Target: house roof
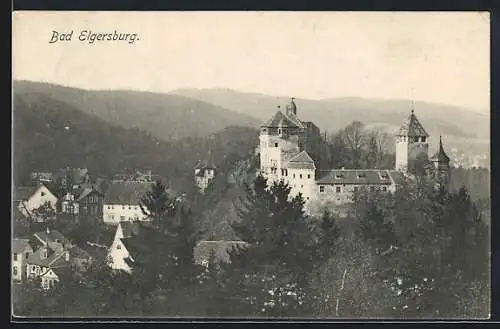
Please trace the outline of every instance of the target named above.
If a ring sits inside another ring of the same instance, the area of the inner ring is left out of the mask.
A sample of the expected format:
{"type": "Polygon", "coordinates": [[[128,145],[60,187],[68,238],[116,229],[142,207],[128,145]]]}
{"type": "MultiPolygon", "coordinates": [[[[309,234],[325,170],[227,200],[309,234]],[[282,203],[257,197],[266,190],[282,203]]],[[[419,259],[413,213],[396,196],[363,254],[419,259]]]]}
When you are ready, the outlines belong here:
{"type": "Polygon", "coordinates": [[[306,151],[305,151],[300,152],[300,153],[288,160],[288,168],[297,169],[309,169],[313,170],[315,169],[315,165],[313,160],[306,151]]]}
{"type": "Polygon", "coordinates": [[[49,250],[48,257],[44,258],[42,257],[42,253],[44,248],[39,248],[33,253],[28,257],[27,262],[29,264],[37,265],[46,267],[50,267],[54,265],[60,265],[61,261],[58,259],[62,258],[63,261],[64,259],[64,252],[55,252],[49,248],[49,250]]]}
{"type": "Polygon", "coordinates": [[[345,184],[368,185],[389,185],[393,183],[392,179],[395,174],[394,171],[384,170],[370,170],[348,169],[332,169],[334,170],[320,171],[319,176],[316,180],[316,184],[345,184]]]}
{"type": "Polygon", "coordinates": [[[450,159],[445,152],[443,147],[442,140],[441,136],[440,135],[439,147],[438,151],[432,158],[432,160],[444,163],[449,163],[450,159]]]}
{"type": "Polygon", "coordinates": [[[30,247],[29,243],[29,239],[26,239],[14,238],[12,242],[12,253],[20,253],[24,251],[27,247],[30,247]]]}
{"type": "Polygon", "coordinates": [[[288,115],[284,113],[281,111],[277,111],[270,119],[261,124],[261,127],[271,127],[275,128],[282,127],[289,127],[304,128],[304,126],[300,120],[296,117],[293,115],[288,115]]]}
{"type": "Polygon", "coordinates": [[[216,169],[216,166],[211,161],[199,160],[195,166],[194,169],[203,169],[201,170],[210,169],[216,169]]]}
{"type": "Polygon", "coordinates": [[[41,231],[34,234],[34,236],[39,240],[44,242],[41,243],[49,242],[49,247],[51,247],[52,248],[54,244],[58,244],[62,247],[63,244],[67,246],[71,246],[72,244],[70,240],[66,238],[63,234],[56,230],[49,230],[49,232],[45,231],[41,231]]]}
{"type": "Polygon", "coordinates": [[[231,251],[233,247],[239,246],[243,247],[249,245],[245,242],[241,241],[201,241],[194,247],[194,258],[196,263],[200,263],[209,259],[211,253],[215,251],[215,257],[217,261],[226,263],[230,261],[229,251],[231,251]]]}
{"type": "Polygon", "coordinates": [[[143,195],[148,191],[149,191],[152,183],[150,182],[112,182],[109,186],[105,195],[104,200],[104,204],[113,204],[134,205],[138,205],[143,195]]]}
{"type": "Polygon", "coordinates": [[[398,135],[400,136],[419,137],[429,137],[428,133],[425,130],[419,121],[414,113],[414,110],[412,110],[411,113],[408,118],[402,126],[400,127],[398,135]]]}
{"type": "Polygon", "coordinates": [[[51,181],[54,177],[54,175],[52,173],[48,172],[34,172],[31,174],[32,178],[40,180],[51,181]]]}
{"type": "Polygon", "coordinates": [[[31,186],[29,187],[18,187],[14,190],[14,194],[13,199],[16,201],[25,201],[29,199],[36,191],[39,188],[35,186],[31,186]]]}

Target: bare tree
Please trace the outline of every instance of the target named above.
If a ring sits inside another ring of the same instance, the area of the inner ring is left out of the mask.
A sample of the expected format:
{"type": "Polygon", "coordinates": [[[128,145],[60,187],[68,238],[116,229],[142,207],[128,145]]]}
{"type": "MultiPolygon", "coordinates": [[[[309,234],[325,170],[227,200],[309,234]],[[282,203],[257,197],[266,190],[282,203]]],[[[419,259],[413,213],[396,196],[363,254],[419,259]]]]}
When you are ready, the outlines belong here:
{"type": "Polygon", "coordinates": [[[368,139],[370,142],[371,149],[369,150],[375,154],[373,154],[375,162],[374,164],[375,168],[382,168],[383,164],[384,157],[389,146],[390,138],[388,134],[379,128],[375,128],[368,133],[368,139]]]}
{"type": "Polygon", "coordinates": [[[366,146],[367,140],[367,136],[366,132],[364,128],[364,124],[359,121],[354,121],[344,128],[344,129],[341,133],[342,138],[348,149],[351,156],[351,166],[355,168],[361,168],[361,160],[363,148],[366,146]]]}

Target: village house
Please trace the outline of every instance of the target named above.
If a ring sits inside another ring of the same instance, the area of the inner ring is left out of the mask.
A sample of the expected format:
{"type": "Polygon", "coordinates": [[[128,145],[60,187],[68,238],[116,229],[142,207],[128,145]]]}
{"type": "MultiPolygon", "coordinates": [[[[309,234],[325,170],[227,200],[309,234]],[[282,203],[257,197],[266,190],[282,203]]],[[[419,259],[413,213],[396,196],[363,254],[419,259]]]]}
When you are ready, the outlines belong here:
{"type": "Polygon", "coordinates": [[[29,239],[14,238],[12,241],[12,269],[11,273],[13,281],[18,282],[23,282],[26,278],[26,268],[27,260],[33,252],[33,249],[29,243],[29,239]]]}
{"type": "Polygon", "coordinates": [[[199,189],[201,193],[204,193],[206,189],[215,176],[215,172],[216,168],[214,164],[210,162],[203,161],[199,161],[194,168],[194,172],[195,182],[196,185],[199,189]]]}
{"type": "Polygon", "coordinates": [[[151,170],[147,170],[143,171],[137,171],[133,173],[122,173],[114,175],[112,179],[113,182],[154,182],[159,180],[163,180],[161,176],[156,174],[153,174],[151,170]]]}
{"type": "MultiPolygon", "coordinates": [[[[282,180],[291,187],[290,196],[301,194],[305,202],[305,211],[314,212],[320,211],[326,207],[336,211],[353,201],[353,194],[358,190],[393,192],[406,179],[413,179],[409,171],[409,163],[421,157],[428,159],[428,150],[429,136],[417,118],[413,110],[396,134],[396,163],[394,169],[348,169],[338,168],[327,170],[317,170],[315,162],[308,153],[309,149],[313,148],[319,134],[319,130],[313,123],[300,121],[297,115],[297,106],[292,98],[285,111],[278,110],[270,119],[261,125],[260,134],[260,168],[259,172],[268,180],[268,185],[282,180]]],[[[440,140],[440,149],[437,155],[432,158],[434,164],[430,169],[430,176],[440,185],[447,185],[449,181],[449,158],[443,155],[444,151],[440,140]]]]}
{"type": "Polygon", "coordinates": [[[141,200],[145,193],[150,190],[152,182],[111,182],[104,197],[103,206],[103,222],[107,224],[117,224],[124,221],[147,220],[149,219],[143,212],[140,206],[141,200]]]}
{"type": "MultiPolygon", "coordinates": [[[[45,185],[41,184],[41,185],[34,187],[17,187],[14,192],[14,201],[17,207],[22,214],[27,217],[33,218],[33,209],[34,210],[45,204],[49,205],[56,212],[56,206],[58,199],[45,185]]],[[[44,219],[38,218],[33,219],[40,221],[44,219]]]]}
{"type": "Polygon", "coordinates": [[[31,175],[31,180],[33,185],[36,185],[40,183],[50,183],[54,181],[54,175],[50,172],[32,172],[31,175]]]}
{"type": "Polygon", "coordinates": [[[109,267],[114,270],[120,271],[124,271],[130,273],[132,270],[131,266],[125,261],[129,259],[133,261],[133,258],[126,246],[126,240],[135,236],[139,233],[139,227],[137,222],[120,222],[117,227],[115,235],[112,243],[109,249],[107,258],[107,262],[109,267]]]}
{"type": "Polygon", "coordinates": [[[30,241],[35,250],[26,261],[26,269],[27,277],[31,279],[41,279],[42,288],[46,289],[51,288],[54,284],[60,280],[60,274],[67,273],[80,274],[86,272],[94,259],[88,252],[75,245],[57,230],[48,230],[46,231],[38,232],[33,235],[30,241]]]}

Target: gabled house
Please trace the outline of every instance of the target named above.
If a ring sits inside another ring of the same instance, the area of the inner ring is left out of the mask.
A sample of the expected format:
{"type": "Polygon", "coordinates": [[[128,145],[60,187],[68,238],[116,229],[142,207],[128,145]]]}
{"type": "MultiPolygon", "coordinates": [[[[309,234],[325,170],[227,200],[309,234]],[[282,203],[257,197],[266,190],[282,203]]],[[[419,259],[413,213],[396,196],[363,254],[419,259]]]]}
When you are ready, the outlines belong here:
{"type": "Polygon", "coordinates": [[[130,259],[133,260],[133,258],[126,246],[125,239],[131,238],[135,236],[139,233],[139,226],[137,222],[120,222],[117,227],[113,242],[109,249],[108,254],[108,265],[111,269],[115,270],[124,271],[128,273],[132,272],[132,268],[127,264],[126,259],[130,259]]]}
{"type": "MultiPolygon", "coordinates": [[[[56,212],[56,206],[58,199],[45,185],[42,184],[36,187],[18,187],[14,190],[14,194],[13,198],[16,205],[19,210],[24,216],[29,217],[33,217],[33,210],[34,210],[47,203],[56,212]]],[[[41,221],[44,219],[38,218],[33,219],[41,221]]]]}
{"type": "Polygon", "coordinates": [[[75,245],[61,233],[55,230],[48,230],[45,232],[38,232],[33,235],[30,241],[35,250],[31,256],[27,258],[26,267],[27,277],[33,279],[40,278],[43,289],[51,288],[55,283],[59,281],[61,274],[70,272],[78,274],[86,272],[88,268],[92,263],[94,259],[87,251],[75,245]]]}
{"type": "Polygon", "coordinates": [[[69,252],[62,250],[53,250],[46,246],[45,246],[39,248],[28,257],[26,267],[27,278],[32,280],[41,279],[41,285],[43,289],[48,289],[54,286],[60,280],[59,276],[70,267],[69,256],[69,252]]]}
{"type": "Polygon", "coordinates": [[[195,182],[196,185],[199,189],[202,194],[206,189],[215,176],[216,167],[213,163],[204,161],[199,161],[194,168],[194,172],[195,182]]]}
{"type": "Polygon", "coordinates": [[[12,241],[12,274],[12,280],[18,282],[24,281],[26,278],[26,266],[27,260],[34,251],[29,243],[29,239],[14,238],[12,241]]]}
{"type": "Polygon", "coordinates": [[[98,189],[94,185],[90,186],[86,186],[81,189],[80,190],[76,200],[76,202],[78,205],[79,212],[78,213],[79,217],[84,218],[91,219],[94,225],[95,223],[102,222],[103,216],[103,208],[104,194],[98,189]]]}
{"type": "Polygon", "coordinates": [[[151,189],[151,182],[111,182],[104,197],[103,206],[103,222],[107,224],[117,224],[124,221],[149,220],[143,212],[140,206],[141,198],[151,189]]]}

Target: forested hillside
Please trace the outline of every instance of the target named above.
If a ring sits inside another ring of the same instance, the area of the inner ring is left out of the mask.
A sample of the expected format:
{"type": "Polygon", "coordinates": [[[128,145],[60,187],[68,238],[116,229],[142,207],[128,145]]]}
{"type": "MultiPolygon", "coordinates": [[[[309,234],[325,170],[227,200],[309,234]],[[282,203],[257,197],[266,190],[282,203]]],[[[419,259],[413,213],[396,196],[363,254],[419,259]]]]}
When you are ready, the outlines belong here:
{"type": "Polygon", "coordinates": [[[85,113],[95,116],[113,125],[120,125],[126,128],[136,128],[147,131],[157,138],[167,140],[198,136],[205,136],[219,131],[230,125],[236,125],[252,127],[256,127],[259,121],[250,115],[236,112],[211,104],[196,99],[175,95],[146,92],[118,90],[103,90],[95,91],[61,86],[52,84],[23,81],[14,81],[14,91],[17,95],[29,97],[34,94],[42,94],[56,102],[62,102],[85,113]]]}
{"type": "Polygon", "coordinates": [[[31,171],[52,171],[65,166],[76,167],[87,167],[91,172],[108,176],[118,172],[149,169],[169,179],[170,183],[185,188],[192,185],[193,167],[198,160],[206,159],[210,150],[210,157],[217,166],[223,167],[239,159],[246,158],[252,151],[257,142],[257,129],[235,126],[222,128],[219,132],[203,137],[190,137],[175,141],[164,141],[138,129],[126,129],[122,127],[110,125],[106,122],[83,112],[67,103],[55,99],[44,93],[20,93],[14,92],[14,177],[17,185],[26,183],[31,171]]]}

